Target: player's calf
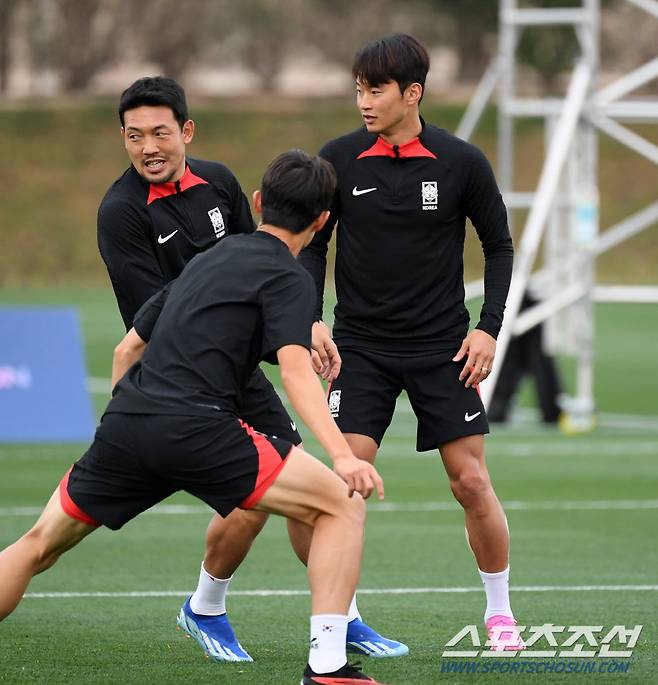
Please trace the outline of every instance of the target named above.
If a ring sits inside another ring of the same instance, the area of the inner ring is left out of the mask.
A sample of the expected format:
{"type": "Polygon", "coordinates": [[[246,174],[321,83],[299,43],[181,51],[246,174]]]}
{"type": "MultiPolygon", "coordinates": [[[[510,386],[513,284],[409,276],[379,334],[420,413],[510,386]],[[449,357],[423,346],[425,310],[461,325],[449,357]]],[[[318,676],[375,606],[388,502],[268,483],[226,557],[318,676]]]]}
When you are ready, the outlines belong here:
{"type": "MultiPolygon", "coordinates": [[[[348,496],[348,486],[325,466],[301,450],[293,449],[287,463],[257,506],[291,517],[314,529],[308,559],[308,574],[312,597],[311,636],[308,667],[302,683],[351,683],[355,678],[347,665],[346,644],[349,605],[358,581],[363,545],[363,532],[365,521],[365,504],[360,495],[348,496]]],[[[368,681],[367,677],[357,678],[368,681]]]]}
{"type": "Polygon", "coordinates": [[[246,556],[251,546],[267,521],[268,515],[264,512],[235,509],[225,518],[214,516],[210,522],[206,533],[205,552],[203,563],[204,568],[215,578],[228,578],[232,576],[246,556]]]}
{"type": "Polygon", "coordinates": [[[288,458],[288,462],[261,500],[258,506],[294,519],[312,528],[313,532],[308,557],[308,572],[312,595],[312,610],[314,614],[337,614],[346,615],[358,580],[362,553],[365,518],[365,503],[359,495],[349,497],[347,485],[322,463],[295,447],[288,458]]]}

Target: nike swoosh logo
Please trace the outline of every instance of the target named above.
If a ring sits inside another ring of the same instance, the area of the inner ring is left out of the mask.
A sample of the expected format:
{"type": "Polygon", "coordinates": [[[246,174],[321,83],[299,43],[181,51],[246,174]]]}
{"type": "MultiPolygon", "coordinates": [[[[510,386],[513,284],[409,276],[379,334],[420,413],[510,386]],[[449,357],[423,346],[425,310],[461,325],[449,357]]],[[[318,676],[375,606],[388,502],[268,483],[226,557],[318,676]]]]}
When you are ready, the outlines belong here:
{"type": "Polygon", "coordinates": [[[368,188],[360,190],[355,186],[352,191],[353,196],[358,196],[372,192],[377,190],[377,188],[376,187],[370,188],[368,188]]]}
{"type": "Polygon", "coordinates": [[[465,414],[464,419],[467,423],[473,420],[478,417],[481,413],[479,410],[478,412],[472,415],[469,415],[467,411],[465,414]]]}
{"type": "Polygon", "coordinates": [[[163,238],[161,234],[158,237],[158,243],[160,244],[164,244],[178,232],[178,228],[171,233],[163,238]]]}
{"type": "Polygon", "coordinates": [[[296,431],[297,429],[296,423],[293,421],[291,421],[290,424],[293,431],[296,431]]]}

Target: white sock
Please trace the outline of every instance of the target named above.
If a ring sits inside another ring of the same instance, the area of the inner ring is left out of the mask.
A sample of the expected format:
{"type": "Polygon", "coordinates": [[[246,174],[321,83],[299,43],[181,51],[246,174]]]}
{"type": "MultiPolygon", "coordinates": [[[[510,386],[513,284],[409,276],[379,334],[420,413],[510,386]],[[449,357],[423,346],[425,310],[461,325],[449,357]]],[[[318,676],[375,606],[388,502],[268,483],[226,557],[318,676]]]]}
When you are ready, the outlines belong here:
{"type": "Polygon", "coordinates": [[[355,619],[363,620],[357,606],[356,593],[355,593],[350,604],[348,611],[348,623],[355,619]]]}
{"type": "Polygon", "coordinates": [[[227,579],[220,579],[216,578],[207,572],[202,563],[198,584],[196,589],[190,600],[190,607],[195,614],[206,615],[220,615],[226,613],[225,604],[226,593],[232,577],[227,579]]]}
{"type": "Polygon", "coordinates": [[[312,670],[318,674],[330,673],[339,669],[347,663],[346,647],[347,615],[320,614],[311,616],[310,624],[311,628],[311,639],[308,662],[312,670]]]}
{"type": "Polygon", "coordinates": [[[513,617],[509,599],[509,565],[505,570],[495,573],[490,573],[484,572],[478,569],[484,585],[487,601],[487,605],[485,613],[485,623],[492,615],[503,615],[513,617]]]}

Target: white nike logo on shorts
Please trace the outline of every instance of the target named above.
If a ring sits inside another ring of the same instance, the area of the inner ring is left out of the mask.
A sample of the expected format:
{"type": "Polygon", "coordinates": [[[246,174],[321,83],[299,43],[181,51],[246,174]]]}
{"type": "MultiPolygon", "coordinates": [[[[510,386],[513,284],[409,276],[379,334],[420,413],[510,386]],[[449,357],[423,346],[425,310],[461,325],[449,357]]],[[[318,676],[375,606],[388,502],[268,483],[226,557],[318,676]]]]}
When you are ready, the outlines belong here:
{"type": "Polygon", "coordinates": [[[160,244],[164,244],[178,232],[178,228],[171,233],[163,238],[161,234],[158,237],[158,243],[160,244]]]}
{"type": "Polygon", "coordinates": [[[297,430],[296,423],[293,421],[291,421],[290,424],[293,431],[295,431],[297,430]]]}
{"type": "Polygon", "coordinates": [[[469,415],[467,411],[465,414],[464,419],[467,423],[473,420],[478,417],[481,413],[479,410],[478,412],[472,415],[469,415]]]}
{"type": "Polygon", "coordinates": [[[352,191],[353,196],[358,196],[372,192],[377,190],[377,188],[376,187],[370,188],[368,188],[360,190],[355,186],[352,191]]]}

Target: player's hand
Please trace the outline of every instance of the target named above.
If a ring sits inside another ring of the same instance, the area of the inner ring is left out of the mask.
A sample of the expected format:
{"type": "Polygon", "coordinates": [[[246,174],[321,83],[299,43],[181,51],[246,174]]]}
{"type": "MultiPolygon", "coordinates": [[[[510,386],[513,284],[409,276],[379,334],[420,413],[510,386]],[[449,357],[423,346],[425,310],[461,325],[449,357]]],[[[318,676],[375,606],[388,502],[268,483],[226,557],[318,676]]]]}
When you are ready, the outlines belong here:
{"type": "Polygon", "coordinates": [[[321,375],[323,371],[324,366],[321,360],[320,356],[316,350],[312,348],[311,351],[311,361],[313,369],[316,374],[321,375]]]}
{"type": "Polygon", "coordinates": [[[496,350],[496,341],[490,334],[478,329],[474,329],[464,339],[458,353],[452,358],[456,363],[466,357],[466,362],[459,376],[459,381],[465,381],[465,387],[476,386],[488,377],[491,372],[496,350]]]}
{"type": "Polygon", "coordinates": [[[340,371],[341,365],[341,359],[337,347],[332,338],[329,329],[325,323],[321,321],[316,321],[312,327],[312,361],[314,369],[321,377],[324,380],[330,382],[336,379],[340,371]]]}
{"type": "Polygon", "coordinates": [[[384,498],[384,488],[383,481],[374,467],[369,463],[353,456],[351,457],[343,457],[335,459],[334,464],[334,472],[343,479],[348,486],[348,495],[351,497],[354,492],[358,492],[366,500],[375,489],[380,500],[384,498]]]}

